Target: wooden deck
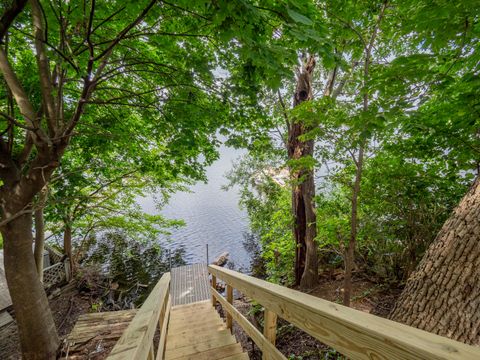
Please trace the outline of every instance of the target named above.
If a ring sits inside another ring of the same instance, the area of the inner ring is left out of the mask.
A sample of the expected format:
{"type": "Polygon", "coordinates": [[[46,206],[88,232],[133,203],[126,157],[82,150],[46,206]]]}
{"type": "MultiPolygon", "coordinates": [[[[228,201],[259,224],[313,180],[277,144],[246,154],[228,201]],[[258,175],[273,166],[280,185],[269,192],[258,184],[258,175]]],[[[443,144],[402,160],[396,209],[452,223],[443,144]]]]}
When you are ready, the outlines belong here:
{"type": "Polygon", "coordinates": [[[95,313],[81,315],[78,319],[72,331],[68,336],[63,351],[63,359],[76,360],[105,358],[128,326],[138,310],[124,310],[118,311],[95,313]]]}
{"type": "Polygon", "coordinates": [[[236,340],[234,335],[228,330],[209,300],[191,304],[175,306],[171,309],[167,335],[165,358],[167,360],[185,360],[189,359],[202,360],[219,360],[217,359],[234,360],[249,359],[247,353],[244,353],[241,346],[236,340]]]}
{"type": "Polygon", "coordinates": [[[209,277],[207,267],[205,264],[195,264],[173,268],[171,270],[171,277],[170,292],[173,306],[183,305],[203,301],[209,299],[211,295],[210,292],[209,277]]]}

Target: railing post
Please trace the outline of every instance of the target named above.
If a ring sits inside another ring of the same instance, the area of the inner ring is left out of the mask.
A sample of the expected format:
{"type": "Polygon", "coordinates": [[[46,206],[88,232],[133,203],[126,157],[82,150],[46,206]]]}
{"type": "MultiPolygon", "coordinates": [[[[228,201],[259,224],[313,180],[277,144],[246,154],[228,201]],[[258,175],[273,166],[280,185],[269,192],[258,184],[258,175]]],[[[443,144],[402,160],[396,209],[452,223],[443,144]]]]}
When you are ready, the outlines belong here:
{"type": "Polygon", "coordinates": [[[164,353],[166,344],[166,340],[167,328],[169,320],[171,304],[170,289],[168,289],[167,300],[162,308],[159,320],[159,328],[160,334],[159,343],[157,349],[157,354],[156,359],[164,359],[164,353]]]}
{"type": "MultiPolygon", "coordinates": [[[[215,289],[216,289],[216,276],[212,274],[212,288],[215,289]]],[[[212,304],[215,308],[216,302],[216,300],[214,295],[212,293],[212,304]]]]}
{"type": "MultiPolygon", "coordinates": [[[[226,296],[228,303],[233,304],[233,289],[231,285],[227,284],[226,289],[226,296]]],[[[230,329],[231,333],[232,331],[232,315],[228,312],[226,310],[226,321],[227,329],[230,329]]]]}
{"type": "MultiPolygon", "coordinates": [[[[274,345],[275,345],[276,340],[277,318],[277,314],[265,308],[264,313],[264,329],[263,333],[266,339],[274,345]]],[[[264,352],[262,352],[262,360],[268,360],[269,358],[268,354],[264,352]]]]}
{"type": "Polygon", "coordinates": [[[71,278],[71,274],[70,261],[65,261],[64,264],[65,273],[66,281],[69,282],[70,282],[71,278]]]}

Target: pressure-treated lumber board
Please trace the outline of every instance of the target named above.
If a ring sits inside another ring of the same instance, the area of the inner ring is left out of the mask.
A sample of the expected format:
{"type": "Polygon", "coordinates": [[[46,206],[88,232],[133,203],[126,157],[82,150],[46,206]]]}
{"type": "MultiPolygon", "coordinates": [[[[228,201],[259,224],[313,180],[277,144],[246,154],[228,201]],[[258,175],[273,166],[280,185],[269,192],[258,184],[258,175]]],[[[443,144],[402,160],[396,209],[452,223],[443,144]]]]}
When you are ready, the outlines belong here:
{"type": "Polygon", "coordinates": [[[207,307],[204,303],[194,303],[187,306],[183,305],[172,308],[168,331],[165,355],[165,359],[170,360],[184,360],[188,359],[203,360],[214,360],[228,358],[234,356],[239,356],[243,359],[245,355],[240,345],[225,325],[218,314],[211,305],[210,300],[207,307]]]}
{"type": "Polygon", "coordinates": [[[108,358],[110,360],[142,360],[146,359],[150,351],[153,341],[154,334],[158,326],[159,318],[164,304],[168,302],[170,279],[170,273],[165,273],[152,291],[127,328],[113,349],[108,358]]]}
{"type": "Polygon", "coordinates": [[[223,359],[234,355],[243,354],[242,347],[237,343],[232,344],[203,351],[199,352],[192,353],[181,357],[173,358],[169,359],[182,360],[214,360],[223,359]]]}
{"type": "Polygon", "coordinates": [[[249,360],[248,354],[244,353],[240,354],[238,354],[221,359],[223,360],[249,360]]]}
{"type": "MultiPolygon", "coordinates": [[[[216,289],[217,281],[216,276],[214,275],[212,275],[212,279],[211,281],[213,290],[214,289],[216,289]]],[[[212,306],[215,306],[216,305],[215,296],[212,294],[211,298],[212,302],[212,306]]]]}
{"type": "Polygon", "coordinates": [[[169,324],[170,315],[171,309],[171,297],[169,297],[168,301],[164,308],[160,316],[160,320],[161,320],[159,324],[160,330],[159,344],[158,346],[156,360],[164,360],[165,345],[166,346],[167,331],[169,324]]]}
{"type": "Polygon", "coordinates": [[[204,321],[212,320],[216,320],[215,314],[216,316],[216,311],[212,308],[208,310],[199,310],[195,312],[179,313],[174,313],[177,315],[174,317],[172,317],[172,324],[196,323],[204,321]]]}
{"type": "MultiPolygon", "coordinates": [[[[276,341],[277,319],[277,315],[273,312],[265,308],[264,313],[264,329],[263,334],[268,341],[275,345],[276,341]]],[[[262,353],[262,359],[265,360],[270,360],[269,356],[267,352],[262,353]]]]}
{"type": "Polygon", "coordinates": [[[206,308],[211,309],[211,304],[209,300],[204,300],[206,301],[201,301],[189,304],[174,305],[171,310],[172,312],[181,311],[191,310],[194,311],[197,309],[203,308],[208,309],[206,308]]]}
{"type": "Polygon", "coordinates": [[[169,326],[172,327],[180,326],[187,324],[187,325],[207,323],[209,322],[213,323],[217,322],[221,322],[221,319],[217,316],[215,316],[216,312],[212,310],[208,312],[204,310],[204,311],[194,314],[186,316],[187,315],[176,313],[179,315],[174,316],[169,323],[169,326]]]}
{"type": "Polygon", "coordinates": [[[196,344],[192,344],[190,345],[177,348],[167,348],[165,354],[165,359],[176,359],[176,358],[202,352],[213,349],[218,348],[236,343],[235,337],[231,334],[230,336],[213,338],[207,341],[196,344]]]}
{"type": "Polygon", "coordinates": [[[383,359],[394,360],[427,359],[444,360],[449,359],[476,360],[480,359],[480,348],[470,346],[433,334],[337,304],[306,294],[226,269],[210,265],[209,270],[213,275],[231,285],[278,315],[326,344],[353,359],[383,359]]]}
{"type": "Polygon", "coordinates": [[[191,325],[186,324],[179,326],[169,327],[169,330],[177,334],[190,333],[194,332],[199,333],[207,331],[214,331],[218,330],[218,331],[226,329],[225,324],[220,320],[215,320],[215,322],[196,323],[192,323],[191,325]]]}
{"type": "Polygon", "coordinates": [[[204,333],[198,333],[184,336],[184,337],[177,336],[175,335],[167,336],[167,348],[170,347],[175,348],[184,346],[188,346],[190,345],[208,341],[213,338],[225,338],[233,336],[228,330],[224,329],[224,330],[212,332],[204,333]]]}
{"type": "Polygon", "coordinates": [[[232,317],[240,326],[253,340],[262,351],[268,353],[270,359],[281,360],[286,360],[286,358],[272,343],[267,340],[259,330],[232,305],[222,296],[215,289],[211,288],[211,292],[216,299],[221,304],[225,311],[229,312],[232,316],[232,317]]]}
{"type": "MultiPolygon", "coordinates": [[[[227,285],[226,288],[226,298],[228,303],[232,304],[233,302],[233,288],[229,285],[227,285]]],[[[232,331],[232,317],[227,311],[226,320],[226,325],[229,330],[232,331]]]]}

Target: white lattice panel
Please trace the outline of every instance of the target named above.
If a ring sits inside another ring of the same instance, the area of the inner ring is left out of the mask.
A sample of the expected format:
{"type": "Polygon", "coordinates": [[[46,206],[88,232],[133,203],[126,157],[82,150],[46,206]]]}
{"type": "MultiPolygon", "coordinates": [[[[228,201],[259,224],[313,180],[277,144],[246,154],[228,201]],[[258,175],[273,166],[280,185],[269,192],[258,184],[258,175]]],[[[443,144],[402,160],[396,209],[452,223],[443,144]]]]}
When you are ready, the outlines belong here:
{"type": "Polygon", "coordinates": [[[59,263],[55,264],[45,269],[44,268],[43,275],[44,287],[47,288],[54,285],[66,280],[65,266],[63,262],[59,263]]]}
{"type": "Polygon", "coordinates": [[[45,245],[45,249],[48,251],[51,261],[55,264],[60,262],[63,256],[62,254],[55,249],[50,246],[46,244],[45,245]]]}

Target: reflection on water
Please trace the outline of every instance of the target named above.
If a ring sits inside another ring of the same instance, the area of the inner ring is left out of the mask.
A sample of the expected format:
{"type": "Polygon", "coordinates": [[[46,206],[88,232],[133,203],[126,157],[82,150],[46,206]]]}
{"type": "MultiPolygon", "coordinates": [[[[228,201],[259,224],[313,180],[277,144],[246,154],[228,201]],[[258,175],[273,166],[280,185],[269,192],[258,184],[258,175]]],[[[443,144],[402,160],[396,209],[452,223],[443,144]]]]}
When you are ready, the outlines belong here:
{"type": "MultiPolygon", "coordinates": [[[[161,244],[170,249],[176,249],[182,246],[185,251],[184,258],[188,264],[200,262],[206,262],[206,244],[209,244],[209,255],[210,263],[217,256],[226,251],[230,253],[230,261],[234,263],[236,268],[245,270],[249,268],[249,256],[243,245],[244,235],[248,230],[248,222],[246,213],[238,208],[239,195],[236,188],[231,189],[227,192],[220,188],[228,182],[223,175],[231,169],[232,161],[241,155],[241,151],[221,146],[220,151],[220,159],[207,169],[208,184],[198,183],[191,187],[191,193],[187,192],[178,193],[171,197],[169,203],[160,213],[169,218],[182,219],[186,222],[186,226],[172,232],[171,243],[165,238],[160,239],[161,244]]],[[[156,213],[155,205],[152,198],[144,198],[139,201],[145,212],[156,213]]]]}
{"type": "Polygon", "coordinates": [[[141,304],[162,275],[172,267],[184,265],[183,252],[181,248],[169,255],[156,243],[146,241],[138,242],[121,232],[107,232],[91,239],[91,246],[84,261],[85,265],[100,266],[100,273],[106,276],[111,283],[115,284],[114,291],[110,291],[102,309],[117,310],[130,308],[132,303],[141,304]],[[115,307],[109,309],[110,305],[115,307]]]}

